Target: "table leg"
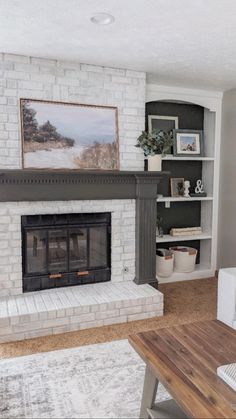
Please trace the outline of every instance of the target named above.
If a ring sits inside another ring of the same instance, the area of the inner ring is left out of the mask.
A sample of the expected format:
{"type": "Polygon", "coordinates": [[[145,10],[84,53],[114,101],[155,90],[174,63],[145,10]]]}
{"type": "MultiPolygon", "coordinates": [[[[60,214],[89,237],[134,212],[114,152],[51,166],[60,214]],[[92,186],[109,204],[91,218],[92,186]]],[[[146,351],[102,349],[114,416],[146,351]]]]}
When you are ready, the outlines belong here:
{"type": "Polygon", "coordinates": [[[141,404],[140,415],[140,419],[148,419],[149,417],[147,410],[148,408],[151,409],[155,401],[157,390],[158,385],[158,381],[156,377],[154,376],[152,372],[148,366],[146,366],[143,391],[141,404]]]}

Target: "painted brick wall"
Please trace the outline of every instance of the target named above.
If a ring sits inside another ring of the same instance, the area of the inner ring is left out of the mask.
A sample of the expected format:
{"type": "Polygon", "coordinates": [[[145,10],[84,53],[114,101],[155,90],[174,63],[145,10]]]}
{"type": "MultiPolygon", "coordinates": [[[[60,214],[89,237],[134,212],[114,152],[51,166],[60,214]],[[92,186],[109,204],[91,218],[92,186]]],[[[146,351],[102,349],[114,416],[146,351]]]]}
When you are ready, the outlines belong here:
{"type": "Polygon", "coordinates": [[[115,69],[103,67],[52,60],[5,54],[0,54],[0,168],[11,169],[18,169],[22,167],[19,110],[19,98],[27,98],[73,102],[85,104],[118,106],[120,149],[120,170],[143,170],[143,153],[138,149],[134,147],[137,138],[144,126],[146,80],[145,73],[120,69],[115,69]]]}
{"type": "Polygon", "coordinates": [[[129,280],[133,280],[135,275],[135,200],[97,200],[95,201],[72,201],[34,202],[16,202],[0,203],[0,297],[12,295],[17,295],[22,293],[22,268],[21,223],[21,215],[42,214],[105,212],[112,212],[111,266],[111,281],[116,282],[129,280]],[[126,273],[124,268],[128,268],[126,273]]]}

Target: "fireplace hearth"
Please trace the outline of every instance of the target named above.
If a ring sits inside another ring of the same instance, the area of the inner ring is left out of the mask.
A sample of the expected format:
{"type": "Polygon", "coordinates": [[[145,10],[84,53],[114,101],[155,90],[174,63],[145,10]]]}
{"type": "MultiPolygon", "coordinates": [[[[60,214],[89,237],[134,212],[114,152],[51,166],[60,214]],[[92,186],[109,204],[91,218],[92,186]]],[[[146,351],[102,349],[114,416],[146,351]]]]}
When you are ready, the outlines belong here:
{"type": "Polygon", "coordinates": [[[34,215],[22,216],[21,220],[22,228],[22,256],[23,278],[23,292],[29,292],[58,287],[110,281],[111,277],[111,213],[86,213],[76,214],[72,214],[34,215]]]}

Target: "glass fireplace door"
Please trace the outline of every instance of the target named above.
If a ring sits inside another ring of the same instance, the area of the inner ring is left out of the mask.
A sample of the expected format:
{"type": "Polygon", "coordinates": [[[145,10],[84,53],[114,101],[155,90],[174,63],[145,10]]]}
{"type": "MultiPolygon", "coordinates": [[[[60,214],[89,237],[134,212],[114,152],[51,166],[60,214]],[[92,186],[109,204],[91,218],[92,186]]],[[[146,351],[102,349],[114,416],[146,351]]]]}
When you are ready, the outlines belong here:
{"type": "Polygon", "coordinates": [[[59,287],[86,284],[109,281],[111,278],[111,213],[84,213],[78,214],[74,213],[68,214],[49,214],[22,216],[22,257],[23,279],[23,291],[28,292],[59,287]]]}
{"type": "Polygon", "coordinates": [[[48,230],[48,256],[49,262],[48,264],[50,273],[57,273],[66,272],[68,268],[68,262],[67,239],[67,231],[64,229],[57,229],[53,230],[48,230]]]}
{"type": "Polygon", "coordinates": [[[107,254],[107,249],[108,245],[107,240],[107,227],[105,226],[100,226],[98,227],[91,227],[89,232],[90,234],[90,242],[89,251],[90,267],[93,268],[97,268],[107,266],[108,261],[107,254]]]}
{"type": "Polygon", "coordinates": [[[46,272],[46,244],[47,236],[45,230],[29,230],[26,235],[26,272],[29,274],[38,273],[42,273],[46,272]]]}
{"type": "Polygon", "coordinates": [[[88,232],[86,228],[76,228],[70,230],[69,235],[69,270],[72,271],[77,271],[85,269],[87,269],[88,265],[88,232]]]}

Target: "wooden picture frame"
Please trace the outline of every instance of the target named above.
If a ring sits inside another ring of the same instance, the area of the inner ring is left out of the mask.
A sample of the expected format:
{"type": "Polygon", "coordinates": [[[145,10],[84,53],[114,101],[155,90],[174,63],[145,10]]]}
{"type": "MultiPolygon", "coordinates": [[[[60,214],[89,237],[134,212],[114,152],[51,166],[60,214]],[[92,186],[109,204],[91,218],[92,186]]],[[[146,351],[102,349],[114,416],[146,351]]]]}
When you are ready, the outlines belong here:
{"type": "Polygon", "coordinates": [[[119,147],[118,124],[118,107],[94,105],[90,105],[68,102],[49,101],[21,98],[20,103],[21,127],[22,155],[23,169],[74,170],[119,170],[119,147]]]}
{"type": "Polygon", "coordinates": [[[159,129],[164,131],[168,131],[176,129],[178,129],[179,125],[178,124],[178,116],[174,116],[156,115],[148,115],[148,130],[150,134],[154,129],[159,129]]]}
{"type": "Polygon", "coordinates": [[[182,197],[184,193],[184,178],[170,178],[170,187],[171,197],[182,197]]]}
{"type": "MultiPolygon", "coordinates": [[[[179,125],[179,120],[178,116],[157,115],[148,115],[148,131],[150,134],[154,130],[162,130],[166,132],[175,131],[173,130],[178,129],[179,125]]],[[[173,154],[173,148],[171,145],[168,150],[167,149],[165,154],[169,155],[173,154]]]]}
{"type": "Polygon", "coordinates": [[[180,129],[173,131],[173,144],[174,156],[178,157],[200,157],[204,155],[203,146],[204,148],[203,139],[203,130],[196,130],[180,129]]]}

